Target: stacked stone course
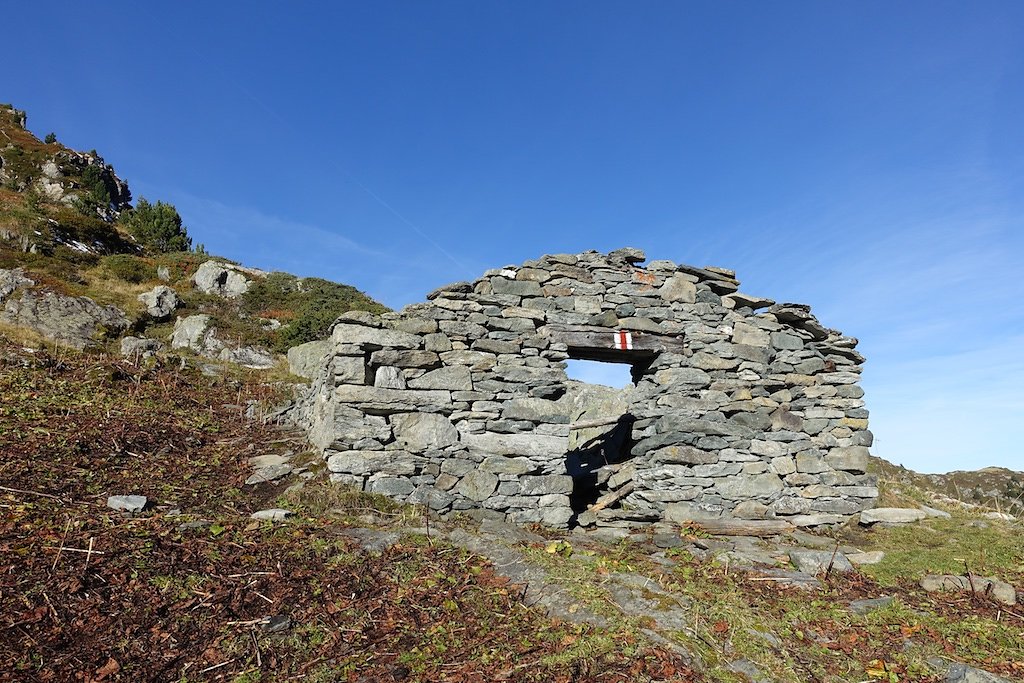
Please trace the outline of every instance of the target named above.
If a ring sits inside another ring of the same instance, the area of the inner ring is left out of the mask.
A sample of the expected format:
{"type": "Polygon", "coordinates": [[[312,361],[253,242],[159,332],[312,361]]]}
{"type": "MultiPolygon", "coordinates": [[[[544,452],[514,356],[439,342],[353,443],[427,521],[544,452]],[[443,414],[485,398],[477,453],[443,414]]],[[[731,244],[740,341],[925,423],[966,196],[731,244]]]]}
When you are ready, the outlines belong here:
{"type": "Polygon", "coordinates": [[[426,506],[441,514],[464,511],[562,527],[571,523],[617,525],[718,516],[753,518],[783,517],[802,526],[836,523],[875,504],[875,478],[865,473],[872,438],[858,382],[863,358],[855,349],[857,340],[822,326],[806,307],[741,294],[733,272],[717,268],[696,268],[661,260],[646,264],[643,252],[628,248],[605,254],[547,255],[519,266],[490,270],[478,281],[455,283],[429,294],[427,301],[381,317],[351,312],[336,323],[311,387],[299,404],[300,420],[323,453],[334,481],[426,506]],[[587,358],[630,363],[635,381],[597,421],[587,402],[594,397],[565,376],[568,358],[587,358]],[[583,508],[603,496],[594,511],[583,508]]]}

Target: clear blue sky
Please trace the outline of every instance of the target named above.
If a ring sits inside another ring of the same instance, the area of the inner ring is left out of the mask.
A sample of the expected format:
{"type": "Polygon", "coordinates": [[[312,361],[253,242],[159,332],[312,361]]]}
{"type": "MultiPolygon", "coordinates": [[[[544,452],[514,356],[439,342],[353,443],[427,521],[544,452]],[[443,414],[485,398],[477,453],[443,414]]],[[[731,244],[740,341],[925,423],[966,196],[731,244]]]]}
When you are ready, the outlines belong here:
{"type": "Polygon", "coordinates": [[[748,293],[812,304],[821,321],[860,338],[877,454],[924,472],[1001,465],[1024,470],[1024,217],[1024,2],[422,2],[30,2],[6,6],[1,99],[29,111],[29,127],[40,136],[52,131],[70,147],[100,150],[139,195],[175,203],[197,243],[247,264],[352,283],[393,307],[420,300],[433,287],[546,253],[640,246],[653,258],[735,268],[748,293]]]}

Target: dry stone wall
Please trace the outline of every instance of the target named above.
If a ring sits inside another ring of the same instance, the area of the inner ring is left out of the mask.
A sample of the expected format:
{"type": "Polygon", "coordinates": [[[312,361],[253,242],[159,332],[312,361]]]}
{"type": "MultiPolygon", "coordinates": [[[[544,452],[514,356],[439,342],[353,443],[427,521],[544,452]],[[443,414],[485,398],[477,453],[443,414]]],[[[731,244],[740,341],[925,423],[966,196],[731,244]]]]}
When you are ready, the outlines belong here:
{"type": "Polygon", "coordinates": [[[857,340],[822,326],[806,307],[741,294],[732,271],[647,260],[641,251],[628,248],[606,254],[550,255],[516,266],[488,271],[479,281],[455,283],[429,294],[428,301],[379,317],[359,312],[339,318],[310,388],[297,407],[298,418],[323,453],[333,481],[423,505],[443,514],[460,511],[556,526],[575,524],[619,525],[720,516],[751,518],[784,517],[801,526],[836,523],[875,504],[875,478],[865,473],[872,438],[858,381],[863,358],[855,349],[857,340]],[[635,385],[619,392],[569,381],[565,363],[570,357],[630,364],[635,385]]]}

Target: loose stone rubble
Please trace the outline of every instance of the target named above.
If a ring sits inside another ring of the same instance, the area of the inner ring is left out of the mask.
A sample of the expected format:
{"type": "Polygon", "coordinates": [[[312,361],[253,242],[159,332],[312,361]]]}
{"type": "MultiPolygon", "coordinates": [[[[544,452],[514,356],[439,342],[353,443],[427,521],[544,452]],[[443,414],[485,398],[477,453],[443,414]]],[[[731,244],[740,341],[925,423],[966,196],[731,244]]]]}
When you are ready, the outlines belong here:
{"type": "Polygon", "coordinates": [[[309,390],[297,403],[295,417],[325,456],[333,481],[427,506],[439,514],[473,510],[476,516],[553,525],[629,526],[661,520],[670,508],[673,520],[715,517],[784,518],[799,526],[834,524],[873,506],[877,493],[875,477],[865,473],[872,438],[858,381],[863,358],[855,349],[857,340],[822,326],[805,305],[783,304],[740,293],[733,271],[646,260],[642,251],[628,248],[606,254],[552,255],[485,273],[478,281],[451,284],[428,295],[428,301],[380,317],[356,311],[338,320],[309,390]],[[618,394],[567,380],[565,361],[572,358],[630,364],[634,385],[618,394]]]}

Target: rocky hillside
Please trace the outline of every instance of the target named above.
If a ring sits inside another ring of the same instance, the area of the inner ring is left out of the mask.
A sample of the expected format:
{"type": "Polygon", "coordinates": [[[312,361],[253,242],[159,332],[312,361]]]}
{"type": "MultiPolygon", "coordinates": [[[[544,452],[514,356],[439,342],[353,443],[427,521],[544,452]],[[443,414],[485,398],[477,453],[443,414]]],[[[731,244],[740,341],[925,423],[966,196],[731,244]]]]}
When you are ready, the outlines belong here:
{"type": "Polygon", "coordinates": [[[889,482],[895,490],[916,492],[930,500],[956,505],[966,510],[991,511],[1024,518],[1024,472],[997,467],[989,467],[971,471],[957,471],[941,474],[921,474],[878,458],[872,458],[872,469],[889,482]]]}
{"type": "Polygon", "coordinates": [[[65,148],[52,133],[42,142],[25,127],[27,115],[9,106],[0,104],[0,323],[26,340],[34,337],[81,349],[105,347],[129,354],[152,354],[168,346],[174,351],[261,368],[273,367],[287,348],[324,336],[336,316],[353,309],[379,313],[387,309],[354,288],[316,278],[300,278],[284,273],[267,273],[206,254],[201,247],[191,252],[187,230],[172,205],[140,199],[134,206],[128,184],[94,151],[85,153],[65,148]]]}

